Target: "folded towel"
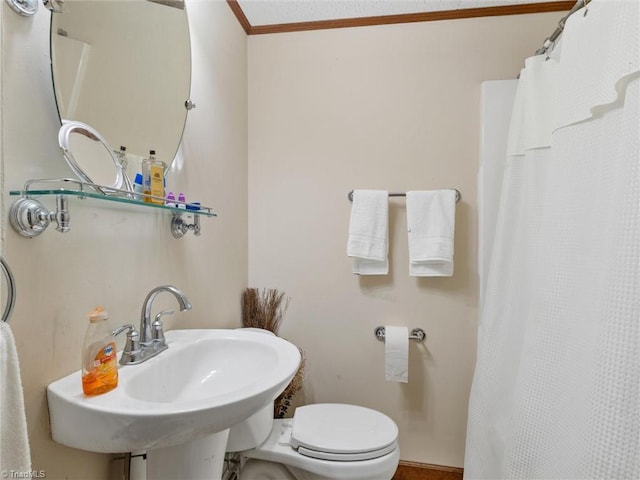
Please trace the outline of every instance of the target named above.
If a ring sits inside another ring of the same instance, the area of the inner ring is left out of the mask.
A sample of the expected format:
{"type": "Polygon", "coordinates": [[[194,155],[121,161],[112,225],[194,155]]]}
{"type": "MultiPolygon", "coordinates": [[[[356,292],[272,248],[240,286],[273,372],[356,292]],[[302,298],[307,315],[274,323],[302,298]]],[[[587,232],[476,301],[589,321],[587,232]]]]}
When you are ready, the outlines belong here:
{"type": "Polygon", "coordinates": [[[455,213],[456,194],[455,190],[441,190],[437,191],[415,191],[407,192],[406,208],[409,245],[410,276],[453,276],[453,268],[455,213]]]}
{"type": "Polygon", "coordinates": [[[8,324],[0,320],[0,468],[0,472],[29,472],[31,468],[30,451],[28,440],[21,379],[17,353],[13,336],[8,324]]]}
{"type": "Polygon", "coordinates": [[[347,249],[347,255],[354,258],[353,273],[361,275],[383,275],[388,273],[388,192],[380,190],[354,190],[349,229],[349,235],[347,249]]]}

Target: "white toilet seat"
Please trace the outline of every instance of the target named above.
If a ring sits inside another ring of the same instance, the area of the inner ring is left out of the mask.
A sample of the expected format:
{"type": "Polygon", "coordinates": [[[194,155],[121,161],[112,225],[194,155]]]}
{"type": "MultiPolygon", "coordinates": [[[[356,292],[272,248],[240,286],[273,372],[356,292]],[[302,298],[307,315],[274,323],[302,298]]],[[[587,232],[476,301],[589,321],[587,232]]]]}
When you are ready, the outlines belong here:
{"type": "Polygon", "coordinates": [[[340,462],[347,462],[369,460],[384,456],[390,453],[397,448],[397,444],[395,442],[380,450],[368,452],[355,453],[339,454],[335,453],[318,451],[302,447],[297,448],[298,453],[305,456],[317,459],[340,462]]]}
{"type": "Polygon", "coordinates": [[[293,424],[291,419],[275,419],[270,436],[258,447],[242,452],[245,458],[263,460],[286,465],[292,472],[297,469],[317,475],[313,478],[349,480],[391,480],[399,462],[399,448],[397,442],[397,428],[392,420],[380,413],[366,408],[349,405],[334,405],[319,404],[305,407],[298,407],[293,424]],[[324,417],[323,422],[333,424],[333,437],[328,437],[330,429],[322,428],[319,436],[305,428],[307,412],[312,417],[318,416],[322,419],[322,413],[328,414],[326,409],[338,409],[338,416],[331,419],[324,417]],[[344,431],[351,431],[366,430],[366,424],[360,422],[374,417],[376,425],[371,428],[375,442],[369,439],[361,445],[354,443],[353,437],[348,441],[340,436],[344,431]],[[336,427],[342,414],[350,414],[356,416],[352,422],[349,415],[341,417],[343,422],[340,426],[336,427]],[[302,422],[299,422],[298,410],[303,410],[302,422]],[[294,442],[293,429],[298,433],[294,442]],[[297,429],[302,424],[301,434],[297,429]],[[359,455],[362,459],[355,459],[359,455]]]}
{"type": "Polygon", "coordinates": [[[397,426],[388,416],[371,409],[354,405],[325,403],[303,406],[296,409],[293,419],[290,443],[300,454],[314,458],[333,461],[356,461],[367,460],[383,456],[394,450],[398,434],[397,426]]]}

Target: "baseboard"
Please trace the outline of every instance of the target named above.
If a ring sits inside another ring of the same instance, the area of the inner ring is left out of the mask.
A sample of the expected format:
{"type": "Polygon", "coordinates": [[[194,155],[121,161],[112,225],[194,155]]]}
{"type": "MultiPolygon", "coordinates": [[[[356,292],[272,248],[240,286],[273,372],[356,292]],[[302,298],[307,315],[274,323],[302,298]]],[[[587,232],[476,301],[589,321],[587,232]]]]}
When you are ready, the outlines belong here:
{"type": "Polygon", "coordinates": [[[463,468],[451,467],[413,462],[401,461],[392,480],[463,480],[463,468]]]}

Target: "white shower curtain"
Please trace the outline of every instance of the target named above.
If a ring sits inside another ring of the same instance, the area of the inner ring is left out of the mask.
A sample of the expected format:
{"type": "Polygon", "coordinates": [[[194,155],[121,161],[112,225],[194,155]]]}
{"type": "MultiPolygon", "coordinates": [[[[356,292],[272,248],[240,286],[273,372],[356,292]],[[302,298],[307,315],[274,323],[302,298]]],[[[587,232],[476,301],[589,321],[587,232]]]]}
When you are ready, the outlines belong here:
{"type": "Polygon", "coordinates": [[[640,479],[640,101],[639,32],[640,16],[638,0],[618,1],[592,0],[585,16],[581,10],[569,18],[560,44],[547,59],[541,56],[528,59],[522,72],[512,116],[506,166],[488,282],[479,324],[477,365],[471,392],[465,461],[465,479],[640,479]]]}

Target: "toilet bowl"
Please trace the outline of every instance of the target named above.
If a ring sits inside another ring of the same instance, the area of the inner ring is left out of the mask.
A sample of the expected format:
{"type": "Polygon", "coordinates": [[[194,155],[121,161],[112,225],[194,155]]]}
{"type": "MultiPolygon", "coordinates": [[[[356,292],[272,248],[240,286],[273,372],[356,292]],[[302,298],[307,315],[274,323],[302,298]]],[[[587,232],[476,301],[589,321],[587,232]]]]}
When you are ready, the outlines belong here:
{"type": "Polygon", "coordinates": [[[241,452],[243,467],[240,474],[240,480],[391,480],[399,463],[398,430],[396,424],[386,415],[368,408],[345,404],[315,404],[296,408],[293,419],[272,419],[272,404],[240,424],[231,428],[227,452],[241,452]]]}

